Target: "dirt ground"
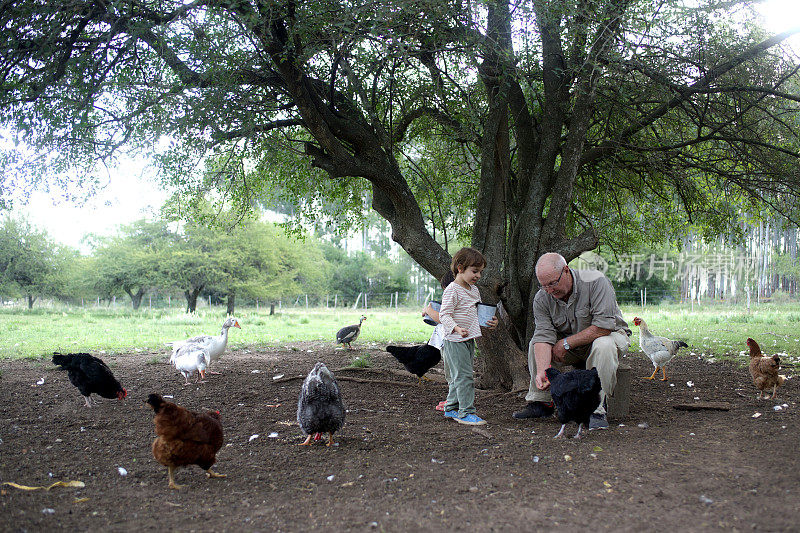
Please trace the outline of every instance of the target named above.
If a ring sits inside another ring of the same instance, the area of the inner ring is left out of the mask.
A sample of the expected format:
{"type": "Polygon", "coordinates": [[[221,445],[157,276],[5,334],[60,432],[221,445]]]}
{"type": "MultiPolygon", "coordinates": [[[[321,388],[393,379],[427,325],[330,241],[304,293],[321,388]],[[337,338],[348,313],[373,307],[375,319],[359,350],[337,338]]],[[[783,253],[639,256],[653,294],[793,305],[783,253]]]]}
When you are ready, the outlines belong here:
{"type": "Polygon", "coordinates": [[[120,531],[143,530],[221,531],[454,530],[737,530],[798,531],[800,475],[800,379],[790,379],[773,401],[757,400],[746,368],[687,356],[671,362],[671,382],[639,380],[653,369],[641,353],[626,357],[633,370],[630,415],[613,421],[609,430],[590,432],[584,440],[553,439],[559,428],[558,420],[516,421],[509,415],[525,403],[518,396],[478,390],[476,406],[489,425],[474,429],[448,420],[432,407],[447,394],[443,381],[417,385],[416,380],[388,369],[403,369],[380,347],[357,343],[358,351],[349,353],[320,342],[227,353],[207,384],[186,386],[163,354],[103,356],[130,393],[126,401],[106,400],[89,410],[65,373],[46,361],[0,361],[0,481],[37,486],[60,480],[81,480],[86,487],[28,491],[0,485],[0,531],[120,531]],[[191,409],[219,409],[226,437],[215,468],[229,477],[209,480],[197,466],[178,471],[176,481],[187,486],[179,491],[168,489],[166,469],[154,461],[149,448],[154,437],[151,410],[142,402],[151,391],[174,396],[174,402],[191,409]],[[294,416],[301,380],[275,381],[275,376],[304,376],[318,359],[335,369],[347,366],[355,354],[368,352],[374,365],[370,371],[337,371],[348,414],[335,446],[297,447],[302,438],[294,416]],[[730,402],[730,411],[678,411],[673,405],[701,401],[730,402]]]}

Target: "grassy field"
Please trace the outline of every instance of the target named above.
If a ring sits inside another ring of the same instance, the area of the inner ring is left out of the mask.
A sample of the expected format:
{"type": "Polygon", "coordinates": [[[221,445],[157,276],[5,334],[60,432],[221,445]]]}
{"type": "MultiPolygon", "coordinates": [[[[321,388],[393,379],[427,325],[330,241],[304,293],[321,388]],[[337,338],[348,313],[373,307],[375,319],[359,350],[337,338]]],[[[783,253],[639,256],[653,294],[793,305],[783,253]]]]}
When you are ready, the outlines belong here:
{"type": "MultiPolygon", "coordinates": [[[[48,355],[54,351],[116,353],[164,350],[166,342],[201,334],[217,334],[224,319],[224,310],[202,311],[192,316],[175,310],[134,311],[118,309],[75,308],[61,309],[0,309],[0,358],[33,358],[48,355]]],[[[716,305],[691,308],[685,305],[650,306],[644,310],[637,306],[623,307],[623,314],[631,325],[634,316],[642,316],[655,334],[686,341],[690,346],[690,352],[707,357],[723,357],[736,356],[746,349],[745,340],[750,336],[759,341],[765,352],[785,354],[784,363],[800,364],[800,304],[755,306],[749,314],[745,308],[716,305]]],[[[338,328],[358,322],[359,311],[315,309],[285,309],[271,316],[262,310],[243,309],[237,314],[242,330],[232,330],[229,343],[232,348],[284,345],[304,341],[333,341],[338,328]]],[[[425,342],[432,330],[422,322],[417,309],[368,309],[359,342],[425,342]]],[[[632,352],[638,350],[638,328],[633,327],[632,352]]]]}

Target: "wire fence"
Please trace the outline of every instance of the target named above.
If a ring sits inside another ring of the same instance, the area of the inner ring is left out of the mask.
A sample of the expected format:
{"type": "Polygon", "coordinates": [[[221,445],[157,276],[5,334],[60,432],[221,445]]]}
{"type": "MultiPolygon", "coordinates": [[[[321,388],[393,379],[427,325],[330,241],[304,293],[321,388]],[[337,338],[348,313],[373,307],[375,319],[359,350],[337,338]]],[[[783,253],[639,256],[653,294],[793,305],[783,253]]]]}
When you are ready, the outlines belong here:
{"type": "MultiPolygon", "coordinates": [[[[440,292],[419,290],[402,292],[363,292],[356,294],[344,294],[338,293],[318,294],[304,293],[272,300],[254,298],[236,297],[235,308],[254,308],[258,310],[266,309],[274,312],[283,309],[361,309],[416,308],[424,306],[430,299],[440,299],[440,292]]],[[[642,290],[618,289],[616,293],[619,304],[656,305],[663,303],[686,303],[694,305],[757,305],[761,303],[800,303],[799,295],[776,290],[768,297],[747,297],[747,293],[740,293],[734,296],[702,297],[692,301],[679,291],[640,289],[642,290]]],[[[34,304],[36,308],[77,307],[84,308],[133,308],[131,298],[114,296],[109,298],[75,298],[67,299],[37,298],[34,304]]],[[[187,301],[182,293],[152,292],[144,295],[140,302],[139,309],[187,309],[187,301]]],[[[227,307],[227,298],[208,295],[197,299],[196,310],[227,307]]],[[[3,298],[0,294],[0,301],[5,308],[18,307],[28,307],[28,300],[24,298],[3,298]]]]}

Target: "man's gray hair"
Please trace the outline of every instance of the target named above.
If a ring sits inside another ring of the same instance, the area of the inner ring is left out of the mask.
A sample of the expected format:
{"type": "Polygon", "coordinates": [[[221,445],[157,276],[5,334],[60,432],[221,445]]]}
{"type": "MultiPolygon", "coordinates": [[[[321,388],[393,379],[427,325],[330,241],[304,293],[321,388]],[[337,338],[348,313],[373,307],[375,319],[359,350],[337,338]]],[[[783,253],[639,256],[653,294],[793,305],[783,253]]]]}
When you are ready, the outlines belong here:
{"type": "Polygon", "coordinates": [[[536,264],[535,271],[537,277],[548,270],[555,271],[561,271],[567,264],[565,258],[560,254],[551,252],[543,254],[538,260],[536,264]]]}

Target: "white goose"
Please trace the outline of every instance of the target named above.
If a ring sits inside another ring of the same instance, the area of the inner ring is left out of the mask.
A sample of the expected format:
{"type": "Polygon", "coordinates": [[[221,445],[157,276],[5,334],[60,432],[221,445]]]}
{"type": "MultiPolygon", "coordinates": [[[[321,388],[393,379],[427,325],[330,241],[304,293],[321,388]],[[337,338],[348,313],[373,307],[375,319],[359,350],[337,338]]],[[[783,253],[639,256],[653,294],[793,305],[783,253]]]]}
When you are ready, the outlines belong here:
{"type": "MultiPolygon", "coordinates": [[[[199,349],[203,349],[207,352],[209,360],[208,364],[217,362],[226,349],[228,340],[228,330],[232,327],[241,328],[237,319],[229,316],[223,324],[220,335],[215,336],[207,335],[196,336],[182,341],[175,341],[171,343],[173,350],[170,360],[172,363],[186,351],[195,351],[199,349]]],[[[207,372],[213,374],[221,374],[210,370],[207,372]]]]}
{"type": "Polygon", "coordinates": [[[200,345],[187,345],[182,348],[177,355],[173,355],[171,360],[177,370],[179,370],[185,379],[185,385],[190,385],[189,376],[196,373],[198,374],[196,383],[204,383],[206,369],[209,363],[208,351],[200,345]]]}

